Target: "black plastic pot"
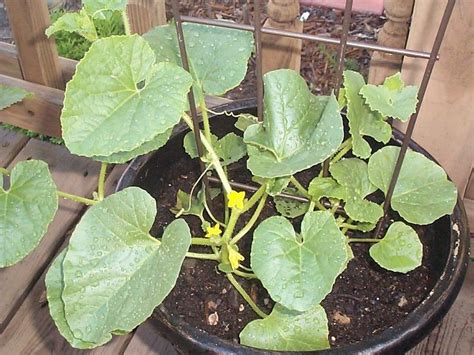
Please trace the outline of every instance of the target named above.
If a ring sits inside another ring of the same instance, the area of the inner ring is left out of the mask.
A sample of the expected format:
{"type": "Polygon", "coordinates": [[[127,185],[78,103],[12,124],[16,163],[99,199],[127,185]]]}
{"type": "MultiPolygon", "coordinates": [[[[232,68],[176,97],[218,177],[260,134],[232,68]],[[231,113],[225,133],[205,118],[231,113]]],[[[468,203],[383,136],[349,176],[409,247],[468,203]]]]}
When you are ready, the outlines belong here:
{"type": "MultiPolygon", "coordinates": [[[[443,217],[434,223],[440,245],[436,245],[437,262],[437,269],[439,277],[429,295],[420,305],[400,322],[368,339],[356,344],[318,352],[322,354],[391,353],[401,353],[413,347],[419,342],[440,322],[451,306],[459,292],[467,270],[469,249],[469,234],[466,214],[461,200],[459,198],[452,215],[443,217]]],[[[158,321],[162,335],[178,346],[184,353],[202,354],[270,354],[275,352],[263,351],[220,339],[190,325],[180,318],[171,316],[164,306],[159,306],[153,315],[158,321]]],[[[174,138],[169,141],[167,145],[157,152],[135,159],[129,166],[120,180],[117,189],[119,190],[131,185],[140,186],[149,175],[155,174],[154,180],[157,181],[161,170],[156,167],[165,167],[174,161],[176,157],[184,153],[181,144],[186,128],[180,127],[174,131],[174,138]]],[[[227,111],[237,113],[255,113],[255,100],[245,100],[224,105],[213,109],[218,112],[227,111]]],[[[410,148],[423,154],[434,161],[433,157],[416,143],[412,142],[410,148]]],[[[403,137],[402,133],[394,129],[393,142],[400,144],[403,137]]],[[[233,126],[229,118],[223,117],[217,123],[229,127],[233,126]]]]}

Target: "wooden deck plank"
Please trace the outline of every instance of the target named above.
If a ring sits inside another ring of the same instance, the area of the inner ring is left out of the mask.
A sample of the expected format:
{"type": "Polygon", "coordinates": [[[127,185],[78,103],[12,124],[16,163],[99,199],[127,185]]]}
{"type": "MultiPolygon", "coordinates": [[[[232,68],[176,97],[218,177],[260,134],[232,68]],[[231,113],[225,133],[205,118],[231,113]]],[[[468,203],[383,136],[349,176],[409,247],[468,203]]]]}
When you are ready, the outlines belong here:
{"type": "Polygon", "coordinates": [[[28,142],[29,138],[25,136],[20,133],[11,131],[7,129],[0,128],[0,167],[7,167],[14,158],[23,147],[28,142]]]}
{"type": "MultiPolygon", "coordinates": [[[[61,200],[58,211],[46,234],[37,248],[21,262],[11,267],[0,270],[0,333],[4,330],[7,324],[35,282],[43,272],[50,261],[55,252],[63,242],[65,234],[76,220],[84,206],[71,201],[61,200]]],[[[30,159],[41,159],[48,162],[54,179],[60,190],[83,196],[89,196],[95,190],[100,165],[88,159],[72,156],[65,147],[52,145],[32,138],[13,161],[10,168],[19,161],[30,159]]]]}
{"type": "Polygon", "coordinates": [[[154,320],[151,318],[137,329],[134,335],[126,349],[124,355],[153,355],[157,354],[162,355],[177,355],[178,353],[170,342],[169,342],[160,335],[154,324],[154,320]]]}
{"type": "MultiPolygon", "coordinates": [[[[432,331],[430,335],[414,348],[407,353],[407,355],[458,354],[462,355],[467,354],[474,354],[474,263],[470,263],[464,284],[454,304],[442,322],[432,331]]],[[[471,237],[471,250],[473,250],[474,244],[474,239],[471,237]]]]}
{"type": "MultiPolygon", "coordinates": [[[[133,334],[115,337],[110,343],[91,351],[84,351],[73,349],[59,333],[50,315],[47,304],[40,301],[45,299],[45,287],[44,280],[46,272],[45,270],[23,303],[16,313],[6,329],[0,336],[0,354],[7,354],[82,354],[113,355],[123,353],[133,334]]],[[[116,166],[107,178],[106,189],[106,193],[111,193],[124,169],[124,166],[116,166]]],[[[63,243],[59,250],[63,249],[66,243],[63,243]]],[[[51,251],[51,255],[56,254],[51,251]]]]}

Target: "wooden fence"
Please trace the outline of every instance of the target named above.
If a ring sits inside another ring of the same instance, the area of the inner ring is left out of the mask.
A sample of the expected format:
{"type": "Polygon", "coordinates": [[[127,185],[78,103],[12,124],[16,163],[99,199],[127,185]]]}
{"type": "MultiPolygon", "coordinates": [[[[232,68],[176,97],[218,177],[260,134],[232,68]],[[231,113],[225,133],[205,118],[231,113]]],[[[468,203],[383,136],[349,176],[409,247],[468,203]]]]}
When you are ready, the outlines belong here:
{"type": "MultiPolygon", "coordinates": [[[[0,84],[22,88],[34,94],[32,98],[27,98],[22,102],[0,112],[0,121],[50,136],[61,137],[61,129],[59,119],[63,101],[65,85],[73,76],[77,62],[58,55],[54,38],[47,38],[44,33],[46,28],[51,24],[46,1],[42,0],[5,0],[7,12],[16,45],[0,43],[0,84]]],[[[165,8],[165,0],[129,0],[127,11],[129,16],[132,31],[136,33],[143,33],[155,26],[166,23],[165,8]]]]}

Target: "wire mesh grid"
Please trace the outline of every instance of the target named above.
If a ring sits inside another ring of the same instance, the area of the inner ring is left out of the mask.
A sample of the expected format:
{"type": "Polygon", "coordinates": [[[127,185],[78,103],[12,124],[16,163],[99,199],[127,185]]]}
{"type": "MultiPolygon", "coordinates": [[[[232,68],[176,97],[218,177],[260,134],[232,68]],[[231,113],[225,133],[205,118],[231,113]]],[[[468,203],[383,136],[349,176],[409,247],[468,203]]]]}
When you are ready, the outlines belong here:
{"type": "MultiPolygon", "coordinates": [[[[340,39],[269,28],[262,28],[260,21],[260,0],[254,0],[254,25],[239,24],[234,22],[187,16],[180,16],[179,11],[179,0],[172,0],[172,11],[176,26],[179,47],[184,69],[189,70],[188,60],[182,25],[183,22],[187,22],[253,32],[255,41],[257,96],[257,111],[259,120],[263,121],[263,84],[262,61],[262,33],[272,35],[312,41],[325,44],[338,45],[336,80],[334,92],[338,94],[342,81],[345,55],[347,47],[351,47],[428,60],[418,94],[418,101],[415,113],[411,116],[393,172],[383,207],[384,213],[375,230],[375,236],[379,235],[390,207],[390,203],[404,159],[412,137],[414,129],[434,66],[439,57],[439,52],[456,0],[448,0],[431,52],[390,47],[355,41],[348,40],[349,28],[350,28],[353,0],[346,0],[343,22],[343,31],[340,39]]],[[[192,89],[188,95],[193,122],[194,130],[199,155],[202,156],[204,150],[199,133],[199,121],[192,89]]],[[[254,191],[254,187],[244,184],[234,183],[235,187],[243,190],[254,191]]],[[[326,173],[330,162],[325,161],[322,167],[326,173]]],[[[206,186],[209,182],[209,178],[205,175],[204,180],[206,186]]],[[[201,173],[205,167],[201,161],[201,173]]],[[[291,198],[296,196],[287,195],[291,198]]],[[[219,180],[212,178],[213,181],[219,180]]]]}

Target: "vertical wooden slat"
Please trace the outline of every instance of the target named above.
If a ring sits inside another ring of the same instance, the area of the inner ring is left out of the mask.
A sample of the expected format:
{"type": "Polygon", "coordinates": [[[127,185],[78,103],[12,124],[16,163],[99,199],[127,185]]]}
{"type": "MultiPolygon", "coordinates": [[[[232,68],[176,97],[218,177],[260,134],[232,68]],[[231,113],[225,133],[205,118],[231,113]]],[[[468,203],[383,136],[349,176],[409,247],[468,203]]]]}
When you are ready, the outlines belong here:
{"type": "Polygon", "coordinates": [[[22,74],[25,80],[51,87],[60,89],[64,89],[64,82],[59,64],[59,59],[55,43],[53,39],[48,39],[44,33],[46,28],[50,25],[50,20],[46,1],[42,0],[5,0],[8,15],[14,38],[17,46],[22,74]]]}
{"type": "MultiPolygon", "coordinates": [[[[287,37],[262,34],[262,65],[263,73],[282,68],[287,68],[295,70],[299,72],[301,63],[301,58],[302,40],[287,37]]],[[[303,23],[298,18],[300,7],[298,0],[270,0],[268,4],[267,13],[269,17],[264,24],[263,27],[296,32],[303,32],[303,23]]]]}
{"type": "MultiPolygon", "coordinates": [[[[405,48],[407,40],[409,27],[409,22],[412,15],[414,0],[384,0],[385,12],[387,17],[387,21],[381,30],[378,35],[378,44],[380,45],[398,48],[405,48]]],[[[401,70],[402,60],[402,56],[378,52],[374,52],[370,64],[369,79],[369,83],[376,84],[381,84],[387,76],[392,75],[401,70]]]]}
{"type": "Polygon", "coordinates": [[[166,24],[165,0],[129,0],[127,11],[131,27],[131,31],[134,33],[142,34],[157,26],[166,24]]]}

